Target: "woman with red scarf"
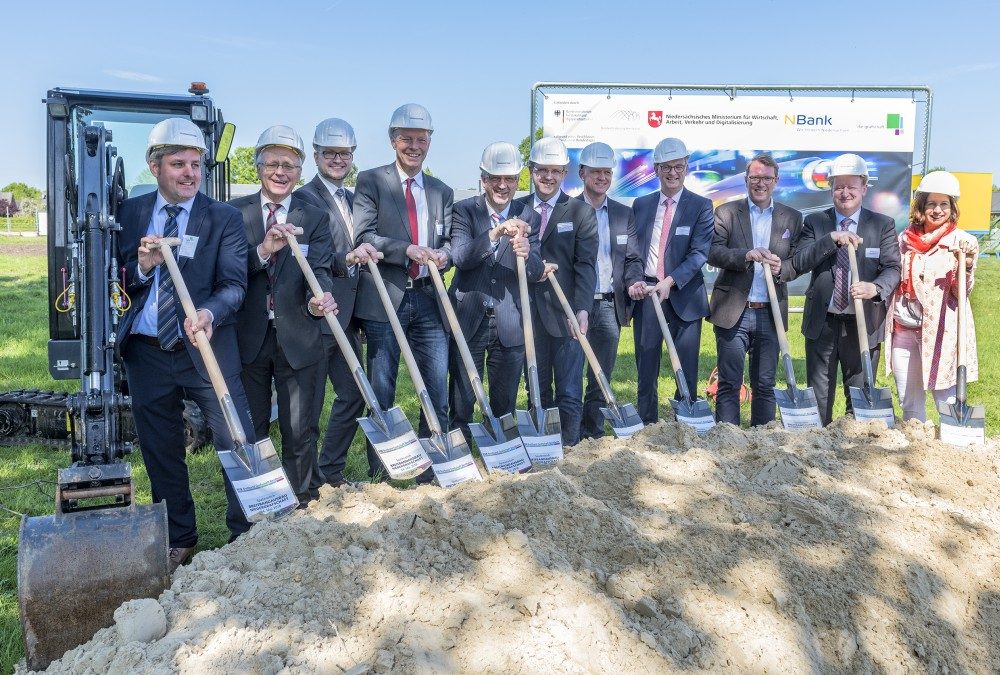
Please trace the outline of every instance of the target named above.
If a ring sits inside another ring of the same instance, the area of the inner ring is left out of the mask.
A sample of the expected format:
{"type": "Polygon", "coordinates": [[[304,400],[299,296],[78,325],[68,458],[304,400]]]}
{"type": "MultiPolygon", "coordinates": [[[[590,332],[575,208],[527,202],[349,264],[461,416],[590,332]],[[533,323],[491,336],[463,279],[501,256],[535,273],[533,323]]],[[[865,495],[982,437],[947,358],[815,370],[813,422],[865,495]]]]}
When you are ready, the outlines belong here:
{"type": "MultiPolygon", "coordinates": [[[[924,176],[916,190],[910,212],[910,224],[899,236],[902,261],[901,283],[890,301],[886,325],[887,368],[894,374],[904,418],[926,421],[926,392],[932,391],[935,404],[954,401],[957,368],[958,302],[958,284],[963,277],[958,271],[957,250],[964,250],[967,255],[967,292],[971,292],[978,247],[977,238],[957,228],[959,210],[957,202],[960,193],[958,179],[947,171],[934,171],[924,176]]],[[[971,308],[967,308],[966,345],[967,381],[976,381],[978,374],[974,325],[971,316],[971,308]]]]}

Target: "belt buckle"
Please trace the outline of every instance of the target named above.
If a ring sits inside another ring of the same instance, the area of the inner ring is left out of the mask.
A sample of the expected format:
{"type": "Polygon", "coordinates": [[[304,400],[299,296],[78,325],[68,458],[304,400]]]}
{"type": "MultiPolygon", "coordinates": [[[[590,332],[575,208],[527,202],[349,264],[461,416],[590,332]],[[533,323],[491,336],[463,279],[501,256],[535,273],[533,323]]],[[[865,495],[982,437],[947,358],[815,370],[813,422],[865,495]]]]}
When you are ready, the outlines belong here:
{"type": "Polygon", "coordinates": [[[405,289],[411,289],[415,288],[414,283],[415,280],[411,278],[407,277],[406,283],[405,285],[405,289]]]}

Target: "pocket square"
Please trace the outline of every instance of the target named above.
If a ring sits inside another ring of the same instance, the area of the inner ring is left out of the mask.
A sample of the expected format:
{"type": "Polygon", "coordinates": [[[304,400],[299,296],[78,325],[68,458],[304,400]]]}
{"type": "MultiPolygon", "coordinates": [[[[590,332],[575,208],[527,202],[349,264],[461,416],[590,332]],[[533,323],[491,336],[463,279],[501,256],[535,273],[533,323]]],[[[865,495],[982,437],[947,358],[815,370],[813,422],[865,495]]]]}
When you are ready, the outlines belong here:
{"type": "Polygon", "coordinates": [[[783,233],[781,238],[784,239],[788,239],[790,236],[790,230],[786,228],[786,229],[783,233]]]}

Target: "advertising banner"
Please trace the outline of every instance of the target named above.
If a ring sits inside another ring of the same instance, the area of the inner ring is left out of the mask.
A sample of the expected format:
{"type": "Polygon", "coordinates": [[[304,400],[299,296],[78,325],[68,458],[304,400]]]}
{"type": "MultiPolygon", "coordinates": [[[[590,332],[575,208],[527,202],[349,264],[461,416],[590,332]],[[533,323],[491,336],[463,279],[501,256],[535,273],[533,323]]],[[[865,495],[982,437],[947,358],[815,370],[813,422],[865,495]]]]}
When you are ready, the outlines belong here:
{"type": "Polygon", "coordinates": [[[911,98],[876,98],[760,96],[681,95],[548,93],[542,105],[543,135],[558,137],[567,144],[572,162],[563,188],[573,196],[583,191],[578,172],[578,152],[590,142],[601,141],[615,148],[617,163],[610,197],[626,202],[660,188],[652,163],[652,149],[663,137],[679,137],[691,152],[685,188],[712,199],[715,205],[746,197],[744,174],[748,162],[756,153],[769,152],[781,168],[774,198],[806,213],[831,207],[828,172],[833,157],[846,152],[857,153],[867,160],[872,181],[864,204],[895,219],[899,229],[906,225],[915,142],[916,104],[911,98]]]}

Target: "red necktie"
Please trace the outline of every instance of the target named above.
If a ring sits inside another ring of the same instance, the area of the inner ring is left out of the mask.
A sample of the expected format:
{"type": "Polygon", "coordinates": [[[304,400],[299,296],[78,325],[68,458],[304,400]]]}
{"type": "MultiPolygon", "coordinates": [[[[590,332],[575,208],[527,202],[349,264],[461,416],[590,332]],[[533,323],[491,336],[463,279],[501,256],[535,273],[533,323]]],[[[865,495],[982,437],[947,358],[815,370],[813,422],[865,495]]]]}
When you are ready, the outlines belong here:
{"type": "Polygon", "coordinates": [[[659,244],[659,253],[657,263],[656,278],[662,281],[665,277],[665,268],[664,266],[666,249],[670,238],[670,229],[673,213],[674,199],[667,197],[663,219],[661,225],[661,232],[659,244]]]}
{"type": "MultiPolygon", "coordinates": [[[[405,197],[411,237],[413,245],[420,246],[419,237],[417,211],[415,200],[411,187],[414,180],[412,177],[405,180],[405,197]]],[[[414,260],[408,267],[408,276],[412,279],[418,278],[419,270],[419,265],[414,260]]]]}

